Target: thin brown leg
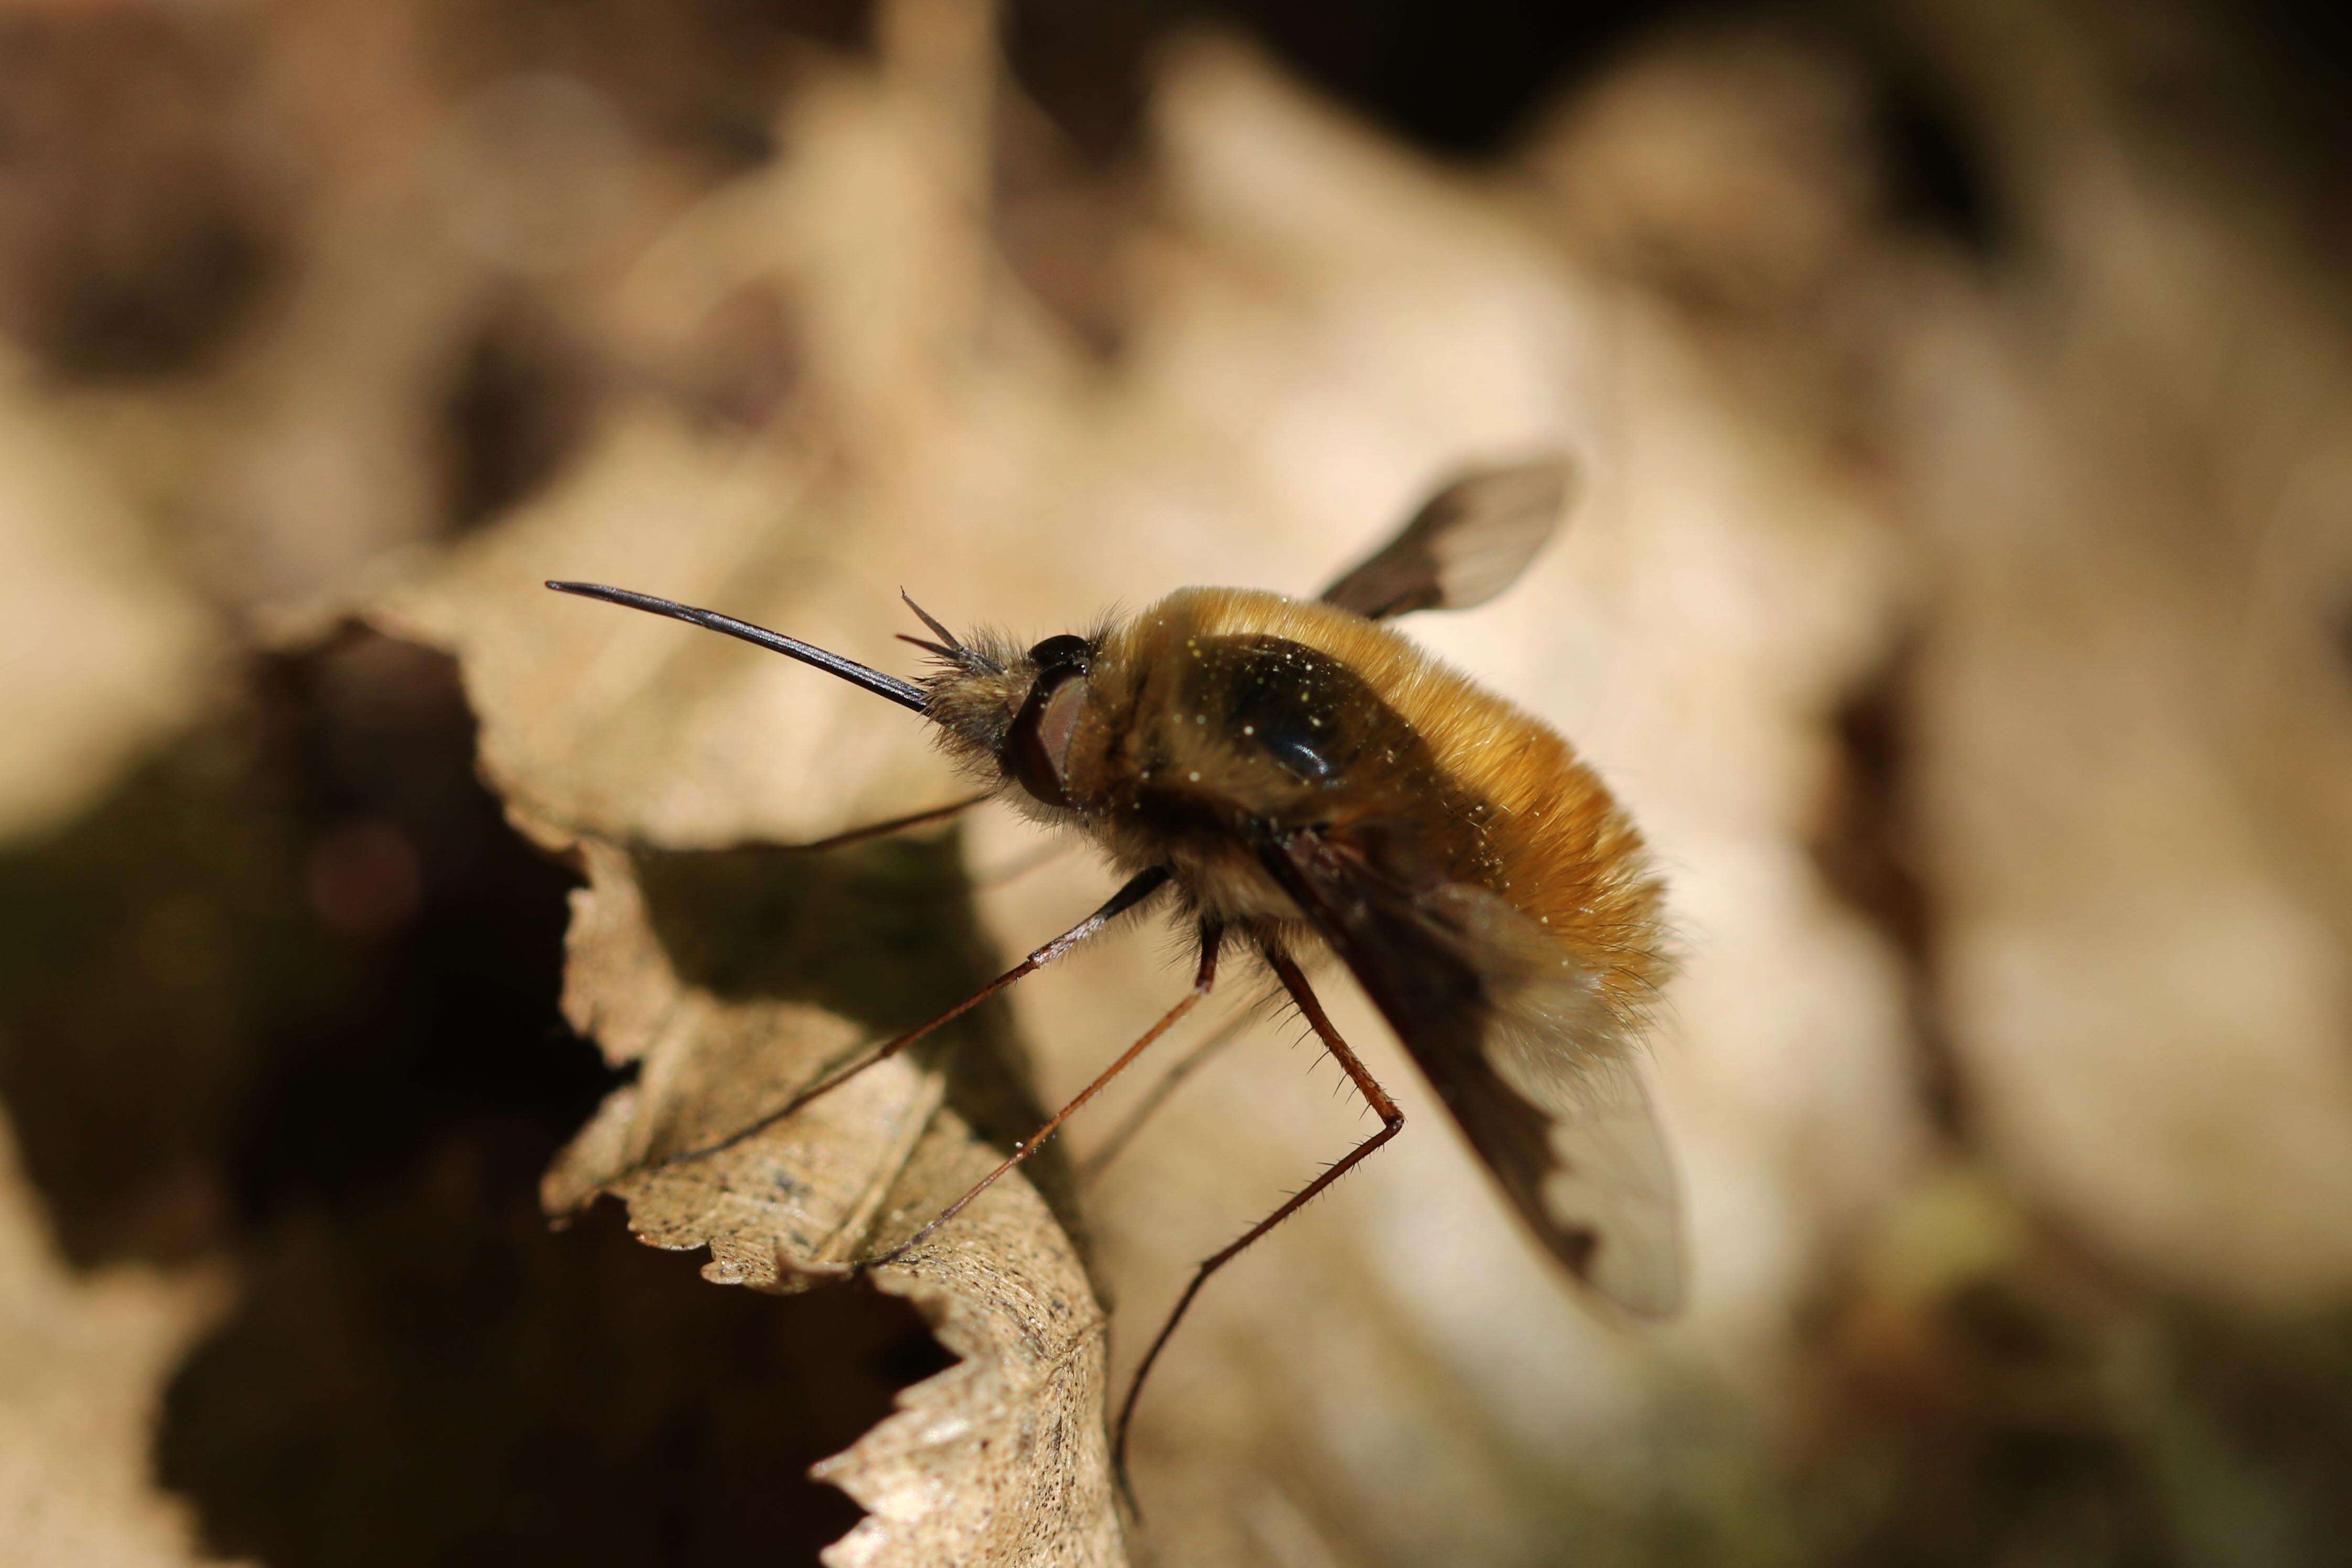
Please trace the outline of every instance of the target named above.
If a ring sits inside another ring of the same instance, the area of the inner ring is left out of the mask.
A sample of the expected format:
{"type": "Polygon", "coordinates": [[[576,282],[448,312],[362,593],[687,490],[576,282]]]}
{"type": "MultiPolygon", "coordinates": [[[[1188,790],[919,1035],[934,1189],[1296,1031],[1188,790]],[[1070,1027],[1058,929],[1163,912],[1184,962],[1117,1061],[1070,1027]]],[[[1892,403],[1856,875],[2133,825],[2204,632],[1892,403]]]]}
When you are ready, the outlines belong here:
{"type": "Polygon", "coordinates": [[[1168,1070],[1082,1163],[1078,1171],[1082,1182],[1093,1182],[1124,1151],[1153,1115],[1169,1100],[1181,1082],[1231,1044],[1255,1020],[1255,1007],[1247,1007],[1235,1014],[1192,1047],[1168,1070]]]}
{"type": "Polygon", "coordinates": [[[654,1163],[656,1169],[700,1159],[734,1147],[769,1129],[850,1079],[906,1048],[1026,975],[1055,962],[1158,890],[1169,878],[1166,869],[1154,868],[1137,874],[1092,913],[963,1000],[915,1028],[881,1045],[866,1055],[819,1079],[777,1110],[712,1143],[669,1156],[654,1163]]]}
{"type": "Polygon", "coordinates": [[[993,887],[1025,875],[1072,851],[1079,841],[1068,837],[1060,837],[1011,856],[994,865],[977,868],[971,875],[974,887],[993,887]]]}
{"type": "Polygon", "coordinates": [[[994,791],[984,791],[940,806],[853,828],[814,841],[784,847],[795,852],[814,853],[835,849],[938,821],[946,820],[992,797],[994,791]]]}
{"type": "Polygon", "coordinates": [[[1150,1371],[1206,1280],[1222,1267],[1271,1231],[1399,1131],[1404,1123],[1402,1112],[1371,1076],[1333,1027],[1295,962],[1285,953],[1268,952],[1268,962],[1318,1037],[1381,1121],[1381,1127],[1231,1245],[1202,1262],[1140,1361],[1121,1407],[1114,1431],[1113,1468],[1119,1489],[1139,1518],[1126,1463],[1127,1442],[1137,1401],[1150,1371]]]}
{"type": "Polygon", "coordinates": [[[1030,1138],[1016,1146],[1008,1158],[907,1240],[872,1261],[877,1265],[897,1261],[925,1241],[1008,1172],[1034,1152],[1061,1124],[1210,994],[1214,980],[1221,933],[1215,926],[1203,925],[1201,934],[1201,957],[1194,984],[1179,1001],[1096,1079],[1030,1138]]]}

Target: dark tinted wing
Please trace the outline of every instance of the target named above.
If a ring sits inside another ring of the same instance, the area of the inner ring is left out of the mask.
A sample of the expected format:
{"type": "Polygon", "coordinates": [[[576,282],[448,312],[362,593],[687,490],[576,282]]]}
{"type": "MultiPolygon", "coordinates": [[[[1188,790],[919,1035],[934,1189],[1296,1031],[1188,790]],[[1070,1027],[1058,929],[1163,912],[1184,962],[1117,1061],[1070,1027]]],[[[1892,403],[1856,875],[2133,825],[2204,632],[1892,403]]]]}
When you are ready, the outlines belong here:
{"type": "Polygon", "coordinates": [[[1452,882],[1412,888],[1380,868],[1378,848],[1313,832],[1295,832],[1269,846],[1263,854],[1268,868],[1319,929],[1391,1024],[1538,1238],[1583,1282],[1623,1309],[1645,1316],[1664,1316],[1679,1308],[1684,1291],[1679,1194],[1673,1169],[1639,1070],[1629,1029],[1561,948],[1517,908],[1483,888],[1452,882]]]}
{"type": "Polygon", "coordinates": [[[1430,498],[1397,536],[1370,558],[1339,577],[1321,594],[1321,599],[1376,620],[1423,608],[1466,608],[1492,599],[1517,579],[1556,530],[1568,499],[1571,470],[1565,458],[1555,456],[1534,461],[1474,471],[1453,479],[1430,498]]]}

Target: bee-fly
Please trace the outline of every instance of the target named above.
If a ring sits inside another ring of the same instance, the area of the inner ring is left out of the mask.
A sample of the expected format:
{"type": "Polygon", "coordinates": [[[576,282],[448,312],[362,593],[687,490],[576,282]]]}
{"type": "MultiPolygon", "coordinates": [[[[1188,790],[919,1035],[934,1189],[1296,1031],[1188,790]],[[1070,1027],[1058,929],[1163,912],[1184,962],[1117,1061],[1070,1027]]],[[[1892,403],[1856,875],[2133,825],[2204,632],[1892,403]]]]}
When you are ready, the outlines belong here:
{"type": "Polygon", "coordinates": [[[1163,894],[1197,934],[1198,967],[1191,992],[992,1173],[891,1255],[910,1250],[1014,1164],[1208,994],[1228,948],[1265,964],[1381,1121],[1380,1129],[1196,1271],[1143,1357],[1118,1415],[1112,1452],[1123,1487],[1127,1432],[1144,1378],[1201,1288],[1219,1268],[1399,1132],[1404,1115],[1333,1027],[1300,968],[1320,948],[1336,953],[1405,1045],[1533,1233],[1580,1282],[1643,1317],[1674,1311],[1684,1294],[1676,1184],[1634,1059],[1647,1005],[1667,972],[1660,888],[1634,827],[1594,775],[1550,728],[1427,656],[1386,623],[1412,610],[1477,605],[1514,582],[1555,529],[1567,496],[1568,466],[1554,459],[1473,472],[1440,489],[1393,540],[1310,601],[1251,590],[1183,588],[1123,623],[1018,647],[990,636],[961,639],[919,607],[931,669],[912,683],[732,618],[623,590],[569,582],[548,586],[688,620],[818,666],[927,717],[942,748],[987,788],[971,800],[875,829],[934,819],[984,798],[1003,798],[1039,822],[1084,833],[1128,879],[1100,908],[950,1013],[878,1047],[729,1142],[737,1142],[1163,894]]]}

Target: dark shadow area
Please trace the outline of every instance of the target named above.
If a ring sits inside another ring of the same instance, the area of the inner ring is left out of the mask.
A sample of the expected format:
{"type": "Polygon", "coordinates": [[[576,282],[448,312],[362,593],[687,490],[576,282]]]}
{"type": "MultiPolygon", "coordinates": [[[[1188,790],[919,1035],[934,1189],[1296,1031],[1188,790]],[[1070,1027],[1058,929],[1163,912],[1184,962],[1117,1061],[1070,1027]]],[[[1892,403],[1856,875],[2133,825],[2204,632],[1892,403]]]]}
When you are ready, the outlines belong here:
{"type": "Polygon", "coordinates": [[[2011,217],[2003,212],[1986,153],[1948,92],[1937,85],[1934,71],[1907,60],[1905,52],[1890,45],[1877,52],[1874,110],[1877,156],[1896,218],[1956,241],[1967,253],[1980,259],[1997,255],[2012,239],[2011,217]]]}
{"type": "Polygon", "coordinates": [[[2026,1268],[1971,1280],[1913,1304],[1911,1317],[1889,1319],[1887,1301],[1827,1322],[1817,1373],[1832,1380],[1823,1406],[1838,1410],[1834,1428],[1811,1434],[1810,1446],[1829,1462],[1800,1461],[1799,1471],[1824,1548],[1818,1561],[1848,1568],[1944,1568],[2031,1562],[2179,1568],[2210,1563],[2329,1563],[2352,1528],[2352,1436],[2344,1415],[2352,1397],[2352,1318],[2229,1319],[2175,1299],[2123,1302],[2047,1253],[2026,1268]]]}
{"type": "Polygon", "coordinates": [[[57,1234],[76,1266],[226,1256],[236,1265],[237,1304],[173,1378],[156,1445],[162,1479],[188,1497],[209,1546],[285,1568],[425,1563],[805,1561],[858,1517],[848,1500],[802,1473],[887,1415],[895,1390],[947,1361],[910,1307],[856,1287],[781,1300],[704,1284],[690,1261],[637,1245],[610,1210],[554,1234],[537,1207],[541,1171],[617,1078],[557,1014],[569,875],[514,836],[473,773],[474,728],[447,658],[356,629],[310,655],[258,659],[240,707],[184,739],[81,821],[0,864],[0,1097],[57,1234]]]}
{"type": "Polygon", "coordinates": [[[1922,837],[1914,815],[1910,722],[1912,690],[1919,653],[1916,634],[1903,639],[1866,680],[1842,701],[1832,720],[1838,762],[1809,848],[1828,889],[1885,936],[1901,962],[1918,1093],[1931,1123],[1948,1138],[1963,1139],[1968,1132],[1968,1109],[1960,1065],[1942,1017],[1937,992],[1937,913],[1918,856],[1922,837]]]}
{"type": "Polygon", "coordinates": [[[467,348],[444,401],[441,416],[447,456],[445,513],[451,531],[468,533],[535,493],[559,476],[590,435],[603,386],[585,347],[569,339],[549,314],[517,300],[492,313],[467,348]]]}
{"type": "Polygon", "coordinates": [[[1507,0],[1374,0],[1341,6],[1304,0],[1143,0],[1105,6],[1076,0],[1014,0],[1006,9],[1006,46],[1015,76],[1082,149],[1098,157],[1128,142],[1137,132],[1149,54],[1171,32],[1184,26],[1227,26],[1252,37],[1317,88],[1432,153],[1479,158],[1499,153],[1559,90],[1602,63],[1643,32],[1668,21],[1759,13],[1763,7],[1682,0],[1616,0],[1583,6],[1529,5],[1507,0]]]}
{"type": "Polygon", "coordinates": [[[2187,0],[2189,37],[2220,43],[2208,48],[2223,68],[2212,92],[2223,104],[2223,120],[2257,130],[2268,143],[2262,151],[2296,170],[2305,185],[2297,205],[2320,219],[2307,237],[2320,246],[2332,265],[2352,236],[2352,208],[2340,196],[2346,182],[2352,177],[2352,11],[2330,0],[2187,0]]]}
{"type": "Polygon", "coordinates": [[[131,1257],[168,1261],[237,1241],[292,1205],[365,1202],[373,1187],[400,1181],[425,1147],[465,1129],[524,1182],[600,1099],[611,1077],[554,1012],[569,874],[521,843],[472,773],[473,727],[446,658],[356,631],[303,658],[258,659],[240,710],[185,738],[78,824],[0,865],[0,1090],[67,1255],[83,1268],[131,1257]]]}
{"type": "Polygon", "coordinates": [[[2021,1294],[2013,1281],[1988,1279],[1917,1305],[1918,1317],[1904,1325],[1916,1362],[1843,1321],[1824,1348],[1823,1369],[1843,1384],[1833,1394],[1849,1426],[1826,1444],[1837,1464],[1812,1478],[1814,1496],[1832,1516],[1823,1531],[1826,1562],[1852,1565],[1977,1563],[2009,1560],[2154,1565],[2171,1563],[2161,1502],[2095,1374],[2105,1336],[2100,1326],[2021,1294]]]}
{"type": "Polygon", "coordinates": [[[1579,5],[1525,5],[1516,0],[1374,0],[1360,5],[1333,6],[1312,0],[1229,0],[1210,9],[1239,17],[1309,80],[1431,151],[1452,156],[1480,157],[1499,153],[1525,129],[1528,117],[1644,33],[1663,24],[1757,13],[1761,7],[1693,0],[1608,0],[1579,5]]]}
{"type": "Polygon", "coordinates": [[[845,1447],[887,1412],[894,1390],[947,1363],[911,1308],[857,1285],[782,1299],[699,1280],[689,1258],[658,1254],[632,1238],[609,1204],[562,1232],[550,1232],[529,1189],[494,1176],[478,1148],[446,1144],[402,1187],[356,1213],[289,1215],[251,1262],[245,1307],[184,1364],[167,1396],[159,1455],[163,1480],[197,1502],[210,1546],[286,1568],[386,1568],[412,1564],[806,1563],[860,1517],[845,1496],[804,1479],[809,1464],[845,1447]]]}
{"type": "MultiPolygon", "coordinates": [[[[770,844],[712,851],[638,850],[634,857],[654,929],[679,977],[722,997],[796,1002],[819,1006],[858,1023],[877,1044],[933,1017],[975,993],[1007,966],[980,928],[957,835],[898,836],[818,853],[770,844]]],[[[1016,1067],[1009,1005],[999,996],[945,1026],[913,1049],[946,1072],[949,1103],[981,1139],[1006,1150],[1034,1132],[1046,1116],[1016,1067]]],[[[1023,1165],[1063,1226],[1084,1247],[1085,1230],[1066,1152],[1054,1142],[1023,1165]]]]}
{"type": "Polygon", "coordinates": [[[311,658],[273,662],[264,675],[270,751],[290,789],[284,806],[308,839],[298,871],[304,909],[328,940],[356,950],[366,964],[321,1013],[268,1031],[262,1068],[247,1087],[235,1128],[237,1210],[249,1225],[303,1200],[361,1201],[390,1172],[405,1180],[421,1149],[462,1130],[500,1157],[499,1179],[533,1183],[547,1153],[582,1122],[614,1081],[590,1048],[572,1037],[554,1009],[571,876],[516,837],[473,772],[474,730],[451,660],[388,638],[356,632],[311,658]],[[357,1136],[334,1112],[364,1106],[357,1136]]]}
{"type": "Polygon", "coordinates": [[[978,926],[956,837],[934,833],[927,837],[901,836],[818,853],[769,844],[712,851],[639,850],[634,857],[654,928],[681,979],[730,999],[764,998],[814,1003],[877,1029],[895,1030],[920,1021],[974,992],[1001,968],[978,926]]]}
{"type": "Polygon", "coordinates": [[[1866,150],[1895,222],[1948,240],[1979,262],[1996,258],[2018,236],[1979,127],[1970,123],[1946,62],[1929,58],[1897,20],[1864,8],[1790,6],[1738,0],[1623,0],[1585,8],[1404,0],[1338,7],[1290,0],[1141,0],[1103,6],[1076,0],[1012,0],[1003,27],[1010,71],[1040,112],[999,111],[991,209],[992,235],[1008,266],[1032,294],[1105,360],[1117,357],[1130,313],[1121,247],[1153,201],[1144,115],[1155,53],[1170,39],[1203,27],[1237,31],[1350,111],[1425,153],[1466,163],[1502,158],[1582,85],[1645,44],[1735,24],[1783,31],[1855,68],[1867,93],[1866,150]]]}
{"type": "Polygon", "coordinates": [[[138,6],[40,11],[19,8],[0,21],[0,329],[63,376],[103,380],[173,373],[202,365],[249,319],[284,268],[283,237],[276,231],[272,183],[227,131],[230,106],[245,84],[234,52],[164,11],[138,6]]]}

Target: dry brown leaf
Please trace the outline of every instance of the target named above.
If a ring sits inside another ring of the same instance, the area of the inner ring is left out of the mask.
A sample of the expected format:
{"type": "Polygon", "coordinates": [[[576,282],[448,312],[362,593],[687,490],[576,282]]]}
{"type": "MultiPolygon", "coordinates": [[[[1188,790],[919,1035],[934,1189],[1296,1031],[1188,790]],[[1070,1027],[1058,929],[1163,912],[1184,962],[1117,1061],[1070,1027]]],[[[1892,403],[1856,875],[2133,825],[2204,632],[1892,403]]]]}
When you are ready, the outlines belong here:
{"type": "MultiPolygon", "coordinates": [[[[704,1276],[717,1281],[788,1289],[845,1278],[858,1261],[895,1247],[989,1171],[998,1158],[944,1102],[946,1079],[904,1056],[863,1073],[774,1127],[714,1156],[653,1169],[665,1156],[704,1147],[747,1126],[856,1050],[861,1031],[824,1008],[746,991],[730,996],[681,978],[645,885],[681,858],[630,854],[593,839],[581,846],[590,886],[576,896],[565,999],[566,1015],[617,1063],[638,1063],[638,1083],[614,1094],[547,1177],[549,1209],[565,1213],[606,1192],[627,1203],[632,1228],[656,1247],[710,1249],[704,1276]]],[[[1017,1177],[1003,1181],[924,1247],[869,1274],[878,1287],[916,1302],[961,1363],[904,1394],[901,1412],[814,1473],[852,1494],[873,1516],[826,1554],[830,1564],[1103,1563],[1121,1560],[1100,1422],[1105,1373],[1104,1320],[1076,1255],[1036,1190],[1017,1177]]],[[[792,939],[753,919],[700,932],[734,956],[792,939]]],[[[751,851],[684,859],[738,864],[751,851]]]]}

